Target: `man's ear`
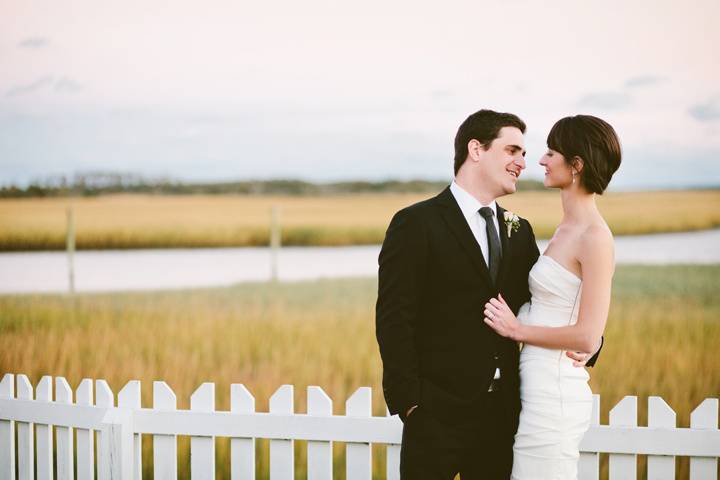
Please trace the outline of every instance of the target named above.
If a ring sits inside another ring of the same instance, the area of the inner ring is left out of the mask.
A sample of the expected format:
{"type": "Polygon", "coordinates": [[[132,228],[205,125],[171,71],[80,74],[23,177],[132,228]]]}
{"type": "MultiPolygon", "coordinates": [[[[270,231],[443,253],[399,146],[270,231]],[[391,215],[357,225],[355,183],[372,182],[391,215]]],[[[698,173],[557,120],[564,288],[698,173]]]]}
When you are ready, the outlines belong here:
{"type": "Polygon", "coordinates": [[[483,145],[476,139],[471,139],[468,143],[467,148],[468,146],[468,157],[474,161],[479,161],[482,154],[485,150],[483,145]]]}

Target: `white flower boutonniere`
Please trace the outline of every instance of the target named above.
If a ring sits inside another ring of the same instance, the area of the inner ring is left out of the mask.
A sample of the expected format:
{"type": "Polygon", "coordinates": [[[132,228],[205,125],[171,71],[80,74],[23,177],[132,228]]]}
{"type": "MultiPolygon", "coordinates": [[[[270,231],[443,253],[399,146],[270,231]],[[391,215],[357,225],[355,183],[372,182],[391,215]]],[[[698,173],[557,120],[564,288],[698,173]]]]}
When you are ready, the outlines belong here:
{"type": "Polygon", "coordinates": [[[504,211],[504,222],[506,226],[508,238],[510,238],[512,233],[517,231],[520,226],[519,217],[510,211],[504,211]]]}

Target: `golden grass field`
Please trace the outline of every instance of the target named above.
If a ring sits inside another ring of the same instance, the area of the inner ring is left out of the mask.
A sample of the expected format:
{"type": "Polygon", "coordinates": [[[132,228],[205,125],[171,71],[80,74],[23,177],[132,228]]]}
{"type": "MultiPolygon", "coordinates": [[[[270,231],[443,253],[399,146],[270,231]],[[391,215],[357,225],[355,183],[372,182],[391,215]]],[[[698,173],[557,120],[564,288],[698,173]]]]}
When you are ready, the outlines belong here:
{"type": "MultiPolygon", "coordinates": [[[[268,245],[269,239],[270,209],[279,206],[282,228],[282,240],[284,245],[340,245],[381,243],[387,226],[394,212],[432,194],[364,194],[306,197],[300,196],[180,195],[140,195],[127,194],[93,197],[13,199],[0,199],[0,251],[63,249],[65,244],[67,207],[73,206],[77,228],[77,249],[247,246],[268,245]]],[[[597,197],[599,206],[616,235],[707,229],[720,226],[720,190],[612,193],[597,197]]],[[[551,191],[519,192],[499,200],[500,205],[531,221],[539,238],[549,238],[561,217],[559,192],[551,191]]]]}
{"type": "MultiPolygon", "coordinates": [[[[374,306],[377,284],[375,279],[347,279],[292,283],[245,284],[227,288],[136,293],[64,295],[16,295],[0,297],[0,372],[26,373],[35,384],[43,374],[65,376],[74,388],[82,378],[106,378],[116,393],[131,378],[143,381],[142,405],[151,406],[151,381],[163,378],[177,394],[179,408],[189,408],[190,394],[204,381],[216,382],[217,409],[229,409],[229,384],[243,382],[256,397],[258,411],[267,411],[269,397],[283,383],[295,384],[296,412],[306,412],[305,391],[307,385],[320,385],[334,401],[334,413],[343,414],[345,400],[360,386],[373,386],[374,415],[383,415],[384,403],[381,394],[381,365],[374,333],[374,306]]],[[[719,266],[619,266],[615,275],[611,311],[605,335],[606,343],[597,367],[591,370],[593,392],[601,393],[601,422],[607,423],[609,409],[625,395],[639,395],[640,424],[646,424],[648,395],[661,395],[678,414],[679,425],[688,426],[690,412],[706,397],[720,397],[720,298],[718,294],[719,266]]],[[[218,478],[229,477],[228,439],[217,439],[218,478]]],[[[188,438],[182,436],[179,449],[182,455],[179,470],[182,479],[189,475],[188,438]]],[[[258,474],[267,477],[268,443],[259,440],[258,474]]],[[[336,478],[344,478],[344,447],[336,444],[336,478]]],[[[297,478],[304,478],[304,442],[297,442],[297,478]]],[[[151,475],[151,440],[144,439],[145,476],[151,475]]],[[[384,448],[374,448],[375,473],[384,471],[384,448]]],[[[679,478],[688,478],[688,459],[678,460],[679,478]]]]}

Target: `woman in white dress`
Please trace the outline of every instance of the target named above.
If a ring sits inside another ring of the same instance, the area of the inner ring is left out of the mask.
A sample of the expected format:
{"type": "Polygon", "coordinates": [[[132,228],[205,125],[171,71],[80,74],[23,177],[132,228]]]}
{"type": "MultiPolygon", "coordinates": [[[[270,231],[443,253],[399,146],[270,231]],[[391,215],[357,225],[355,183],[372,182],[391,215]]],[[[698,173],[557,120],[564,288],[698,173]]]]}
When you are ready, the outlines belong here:
{"type": "Polygon", "coordinates": [[[621,152],[619,140],[613,128],[601,119],[586,114],[561,119],[553,127],[547,139],[548,150],[539,162],[545,169],[544,186],[560,189],[563,217],[545,251],[530,271],[529,278],[531,301],[521,308],[516,318],[501,296],[486,305],[485,322],[501,335],[523,343],[520,359],[520,392],[522,408],[513,450],[512,479],[576,479],[579,454],[579,443],[589,427],[592,405],[592,393],[587,383],[589,376],[584,368],[575,368],[567,351],[594,352],[599,347],[609,311],[614,263],[614,250],[612,234],[596,205],[595,196],[602,193],[620,164],[621,152]]]}

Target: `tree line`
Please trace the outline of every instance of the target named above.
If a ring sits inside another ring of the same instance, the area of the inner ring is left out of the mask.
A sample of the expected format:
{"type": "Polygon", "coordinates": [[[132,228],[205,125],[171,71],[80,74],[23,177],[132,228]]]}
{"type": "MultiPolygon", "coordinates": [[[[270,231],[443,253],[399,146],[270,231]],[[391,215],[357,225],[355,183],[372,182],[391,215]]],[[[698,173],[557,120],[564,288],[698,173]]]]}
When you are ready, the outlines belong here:
{"type": "MultiPolygon", "coordinates": [[[[364,193],[419,193],[439,191],[448,184],[448,180],[401,180],[367,181],[362,180],[330,182],[311,182],[293,179],[250,180],[222,182],[190,182],[161,178],[149,179],[136,174],[108,172],[79,173],[71,177],[60,175],[32,181],[26,186],[10,185],[0,187],[0,198],[56,197],[61,196],[93,196],[123,193],[134,193],[168,195],[189,194],[287,195],[307,196],[322,195],[364,193]]],[[[539,190],[544,188],[542,182],[534,180],[520,180],[519,190],[539,190]]]]}

